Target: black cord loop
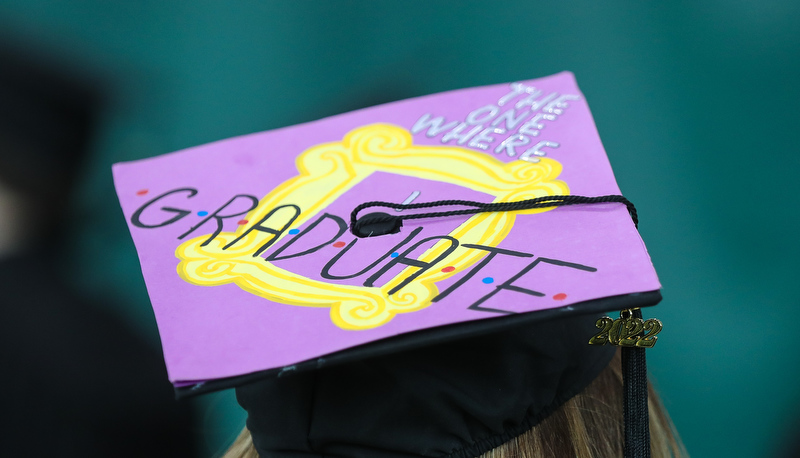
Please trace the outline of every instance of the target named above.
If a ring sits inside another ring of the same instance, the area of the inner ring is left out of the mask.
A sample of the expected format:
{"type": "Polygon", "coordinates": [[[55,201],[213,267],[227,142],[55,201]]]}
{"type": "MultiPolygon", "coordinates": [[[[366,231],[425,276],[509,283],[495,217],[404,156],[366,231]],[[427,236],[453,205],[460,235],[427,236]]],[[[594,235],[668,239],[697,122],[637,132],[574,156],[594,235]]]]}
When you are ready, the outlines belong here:
{"type": "Polygon", "coordinates": [[[616,202],[625,204],[637,230],[638,228],[638,215],[634,205],[622,195],[609,195],[593,197],[566,195],[556,196],[547,196],[520,201],[510,202],[483,203],[474,201],[456,200],[444,200],[424,203],[408,204],[402,204],[378,201],[367,202],[359,205],[352,211],[350,221],[350,230],[356,237],[366,237],[382,235],[399,232],[403,220],[453,216],[486,212],[515,211],[572,205],[616,202]],[[385,207],[397,210],[415,209],[457,205],[475,207],[469,209],[411,214],[394,215],[378,212],[368,214],[359,219],[357,214],[362,210],[372,207],[385,207]]]}

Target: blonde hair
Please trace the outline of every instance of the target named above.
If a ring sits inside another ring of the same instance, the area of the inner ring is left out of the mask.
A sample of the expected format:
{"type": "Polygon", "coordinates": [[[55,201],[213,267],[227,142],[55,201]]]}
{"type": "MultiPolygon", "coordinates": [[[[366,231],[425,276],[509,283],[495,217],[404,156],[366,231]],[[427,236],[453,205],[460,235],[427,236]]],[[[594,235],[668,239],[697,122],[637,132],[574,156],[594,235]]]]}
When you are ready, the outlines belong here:
{"type": "MultiPolygon", "coordinates": [[[[623,397],[620,352],[618,351],[611,363],[585,390],[568,401],[547,418],[525,433],[484,454],[479,458],[602,458],[619,457],[623,455],[623,415],[622,411],[623,397]]],[[[659,398],[651,385],[649,389],[649,417],[652,458],[689,458],[659,398]]],[[[259,458],[248,431],[245,427],[223,458],[259,458]]]]}

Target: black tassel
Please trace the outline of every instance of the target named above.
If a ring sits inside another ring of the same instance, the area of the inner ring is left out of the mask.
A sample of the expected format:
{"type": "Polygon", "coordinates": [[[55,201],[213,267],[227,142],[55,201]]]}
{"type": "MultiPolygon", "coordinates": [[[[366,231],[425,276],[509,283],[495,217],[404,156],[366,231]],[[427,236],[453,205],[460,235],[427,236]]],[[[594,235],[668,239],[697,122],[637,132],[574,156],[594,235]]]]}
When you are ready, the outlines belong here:
{"type": "MultiPolygon", "coordinates": [[[[624,458],[651,458],[648,401],[648,389],[645,348],[637,347],[623,347],[621,352],[624,392],[623,410],[624,418],[624,458]]],[[[642,311],[636,308],[633,312],[633,318],[642,319],[642,311]]]]}

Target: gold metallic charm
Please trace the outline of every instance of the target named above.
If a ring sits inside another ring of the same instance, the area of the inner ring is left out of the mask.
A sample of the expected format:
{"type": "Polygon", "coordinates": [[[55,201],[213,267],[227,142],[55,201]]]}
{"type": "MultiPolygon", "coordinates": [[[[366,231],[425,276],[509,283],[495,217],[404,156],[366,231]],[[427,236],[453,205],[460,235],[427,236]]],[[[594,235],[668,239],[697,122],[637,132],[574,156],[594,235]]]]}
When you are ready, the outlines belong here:
{"type": "Polygon", "coordinates": [[[656,319],[651,319],[645,320],[633,317],[633,310],[628,309],[620,312],[620,318],[613,320],[609,317],[603,317],[597,320],[595,325],[600,331],[589,340],[589,345],[604,345],[608,343],[615,346],[626,347],[638,347],[649,348],[654,346],[657,340],[657,334],[662,330],[662,324],[660,320],[656,319]]]}

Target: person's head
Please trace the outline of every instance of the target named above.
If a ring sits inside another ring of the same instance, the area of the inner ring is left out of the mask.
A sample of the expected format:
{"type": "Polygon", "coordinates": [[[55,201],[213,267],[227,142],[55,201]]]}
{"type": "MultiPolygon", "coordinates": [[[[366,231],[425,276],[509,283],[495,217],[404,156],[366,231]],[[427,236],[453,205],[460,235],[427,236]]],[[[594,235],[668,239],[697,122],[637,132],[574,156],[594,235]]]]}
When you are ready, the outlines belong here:
{"type": "MultiPolygon", "coordinates": [[[[430,456],[502,458],[573,457],[618,457],[623,455],[623,384],[619,349],[602,348],[613,359],[604,358],[596,369],[575,369],[594,365],[587,359],[580,364],[552,365],[552,358],[525,343],[535,340],[522,333],[519,339],[510,338],[514,347],[527,347],[509,359],[508,346],[494,343],[509,337],[490,336],[389,356],[390,361],[367,361],[361,366],[343,367],[329,373],[312,373],[305,377],[285,377],[282,389],[281,382],[237,390],[239,400],[251,415],[247,423],[256,432],[264,454],[260,458],[292,456],[325,456],[334,449],[338,456],[370,456],[369,447],[388,447],[380,450],[381,456],[430,456]],[[458,450],[433,449],[428,434],[430,430],[445,438],[442,444],[467,443],[458,450]],[[524,355],[530,355],[530,368],[547,374],[531,378],[524,355]],[[526,402],[550,397],[554,401],[526,408],[526,402]],[[488,368],[493,352],[507,361],[488,368]],[[298,387],[307,387],[314,396],[296,396],[298,387]],[[280,449],[299,450],[306,446],[301,441],[309,442],[309,449],[294,455],[280,449]],[[448,377],[472,361],[473,368],[448,377]],[[409,361],[400,374],[386,368],[402,366],[409,361]],[[273,418],[264,422],[263,406],[273,418]],[[533,398],[518,394],[527,391],[536,393],[533,398]],[[347,442],[358,443],[358,448],[348,448],[347,442]],[[415,442],[423,445],[404,446],[404,442],[415,442]],[[434,390],[427,387],[438,383],[443,386],[434,390]],[[429,405],[409,408],[420,401],[429,405]],[[514,386],[515,379],[528,386],[514,386]],[[278,399],[276,393],[287,393],[286,397],[278,399]],[[450,354],[453,358],[441,359],[443,354],[450,354]],[[408,370],[418,373],[407,377],[408,370]],[[447,436],[460,436],[454,441],[447,436]],[[408,415],[416,415],[409,423],[408,415]],[[343,383],[356,386],[340,387],[343,383]],[[416,397],[417,392],[429,391],[416,397]],[[378,437],[387,429],[385,437],[378,437]]],[[[685,456],[685,452],[655,391],[649,387],[649,419],[653,458],[685,456]]],[[[246,427],[224,458],[250,458],[259,456],[246,427]]]]}

